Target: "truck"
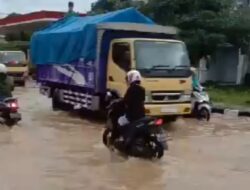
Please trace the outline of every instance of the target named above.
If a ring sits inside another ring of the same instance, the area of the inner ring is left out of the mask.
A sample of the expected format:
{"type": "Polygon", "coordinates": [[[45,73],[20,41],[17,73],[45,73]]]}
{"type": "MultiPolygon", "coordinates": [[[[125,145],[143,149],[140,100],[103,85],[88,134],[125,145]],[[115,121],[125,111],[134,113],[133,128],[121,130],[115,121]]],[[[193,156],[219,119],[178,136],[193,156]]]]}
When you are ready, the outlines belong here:
{"type": "Polygon", "coordinates": [[[5,50],[7,51],[0,51],[0,63],[1,63],[5,64],[8,70],[8,75],[12,77],[15,83],[17,83],[21,85],[21,86],[25,86],[26,80],[28,76],[28,70],[29,72],[28,63],[25,53],[22,51],[9,51],[5,50]]]}
{"type": "Polygon", "coordinates": [[[60,20],[44,29],[35,33],[32,37],[31,44],[31,53],[32,63],[36,64],[37,72],[37,79],[40,84],[40,92],[52,99],[52,107],[56,109],[63,107],[74,109],[84,109],[92,111],[100,111],[105,110],[107,94],[112,95],[113,99],[123,97],[126,91],[127,87],[125,78],[128,71],[132,69],[138,70],[142,76],[142,84],[145,88],[146,92],[145,102],[146,114],[153,116],[166,116],[174,118],[181,115],[191,114],[191,101],[192,83],[189,56],[184,42],[178,40],[178,29],[170,26],[161,26],[156,24],[150,19],[133,8],[126,9],[95,16],[77,17],[72,17],[60,20]]]}

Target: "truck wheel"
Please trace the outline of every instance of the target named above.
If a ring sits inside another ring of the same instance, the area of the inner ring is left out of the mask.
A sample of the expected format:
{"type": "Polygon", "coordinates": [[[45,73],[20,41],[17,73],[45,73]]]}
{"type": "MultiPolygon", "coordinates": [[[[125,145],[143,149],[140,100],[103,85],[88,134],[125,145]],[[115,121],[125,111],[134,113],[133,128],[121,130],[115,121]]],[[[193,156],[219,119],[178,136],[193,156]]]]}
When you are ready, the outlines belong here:
{"type": "Polygon", "coordinates": [[[54,91],[52,98],[52,109],[55,111],[59,110],[61,105],[60,101],[59,100],[58,95],[56,91],[54,91]]]}
{"type": "Polygon", "coordinates": [[[20,82],[20,86],[25,87],[26,81],[25,80],[20,82]]]}

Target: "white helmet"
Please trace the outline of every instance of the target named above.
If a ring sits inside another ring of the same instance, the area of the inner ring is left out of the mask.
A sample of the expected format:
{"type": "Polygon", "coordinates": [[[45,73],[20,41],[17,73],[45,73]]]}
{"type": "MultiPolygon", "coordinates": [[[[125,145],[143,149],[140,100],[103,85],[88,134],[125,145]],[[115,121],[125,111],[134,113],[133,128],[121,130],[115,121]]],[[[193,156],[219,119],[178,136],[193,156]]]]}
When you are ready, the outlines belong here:
{"type": "Polygon", "coordinates": [[[7,72],[7,67],[3,64],[0,63],[0,73],[2,73],[6,74],[7,72]]]}
{"type": "Polygon", "coordinates": [[[142,79],[140,78],[142,78],[140,72],[136,70],[132,70],[128,72],[127,75],[127,81],[130,85],[131,84],[134,82],[141,82],[142,79]]]}

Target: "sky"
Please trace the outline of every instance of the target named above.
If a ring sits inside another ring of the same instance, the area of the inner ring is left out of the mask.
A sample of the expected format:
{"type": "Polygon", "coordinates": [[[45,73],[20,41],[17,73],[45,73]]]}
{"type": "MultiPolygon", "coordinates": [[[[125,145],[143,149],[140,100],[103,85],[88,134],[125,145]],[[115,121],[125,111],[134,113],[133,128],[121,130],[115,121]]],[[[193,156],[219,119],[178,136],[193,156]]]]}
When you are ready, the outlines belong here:
{"type": "MultiPolygon", "coordinates": [[[[0,17],[5,16],[5,14],[11,13],[13,12],[20,13],[24,13],[42,10],[64,11],[67,11],[68,0],[0,0],[0,17]]],[[[72,0],[75,4],[75,11],[84,13],[90,10],[91,4],[92,3],[96,1],[94,0],[72,0]]]]}

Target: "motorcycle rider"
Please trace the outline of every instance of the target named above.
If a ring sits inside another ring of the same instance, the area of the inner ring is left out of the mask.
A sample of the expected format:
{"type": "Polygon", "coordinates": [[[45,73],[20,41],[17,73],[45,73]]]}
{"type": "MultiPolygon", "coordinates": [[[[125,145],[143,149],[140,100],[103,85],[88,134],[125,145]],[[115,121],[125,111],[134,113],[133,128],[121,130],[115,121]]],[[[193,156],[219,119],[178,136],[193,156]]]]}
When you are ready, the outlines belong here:
{"type": "Polygon", "coordinates": [[[194,90],[199,90],[203,88],[200,83],[197,75],[196,70],[193,66],[191,69],[192,73],[192,85],[194,90]]]}
{"type": "Polygon", "coordinates": [[[0,101],[2,101],[6,98],[8,97],[12,97],[12,91],[13,85],[11,80],[7,75],[7,69],[5,65],[0,63],[0,101]]]}
{"type": "Polygon", "coordinates": [[[141,74],[136,70],[132,70],[127,73],[127,82],[129,86],[126,93],[124,97],[124,100],[126,108],[126,116],[130,123],[145,117],[145,110],[144,106],[145,96],[145,91],[144,87],[141,86],[141,74]]]}
{"type": "Polygon", "coordinates": [[[125,132],[125,136],[128,137],[133,135],[130,134],[133,134],[133,129],[131,130],[128,124],[140,119],[144,117],[145,115],[144,105],[145,95],[145,89],[140,85],[141,81],[141,76],[139,72],[135,70],[132,70],[128,72],[126,76],[126,80],[128,87],[127,91],[122,101],[117,105],[113,114],[115,114],[112,118],[114,119],[118,119],[118,121],[113,121],[112,119],[113,129],[111,139],[111,143],[109,144],[113,144],[113,141],[118,137],[121,132],[125,132]],[[120,117],[117,118],[115,115],[120,115],[120,113],[124,113],[124,115],[120,117]]]}
{"type": "Polygon", "coordinates": [[[142,118],[145,117],[145,109],[144,105],[145,97],[145,90],[141,85],[141,74],[136,70],[132,70],[128,72],[126,77],[126,81],[129,86],[126,93],[124,97],[125,110],[125,115],[119,118],[118,122],[120,126],[125,126],[124,134],[125,142],[125,147],[123,148],[128,148],[133,139],[136,132],[136,130],[133,126],[133,122],[137,121],[142,118]]]}

